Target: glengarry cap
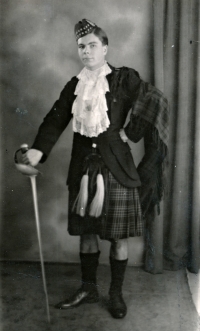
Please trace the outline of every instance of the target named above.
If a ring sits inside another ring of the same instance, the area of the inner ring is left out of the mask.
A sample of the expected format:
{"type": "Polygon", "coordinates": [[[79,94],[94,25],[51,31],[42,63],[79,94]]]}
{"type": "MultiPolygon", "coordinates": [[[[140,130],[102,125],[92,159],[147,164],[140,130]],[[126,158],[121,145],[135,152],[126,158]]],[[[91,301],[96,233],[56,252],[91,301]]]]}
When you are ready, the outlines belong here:
{"type": "Polygon", "coordinates": [[[76,37],[76,41],[80,38],[90,33],[91,33],[95,26],[96,28],[97,26],[97,25],[89,20],[87,19],[82,19],[82,21],[79,21],[75,26],[74,30],[76,37]]]}

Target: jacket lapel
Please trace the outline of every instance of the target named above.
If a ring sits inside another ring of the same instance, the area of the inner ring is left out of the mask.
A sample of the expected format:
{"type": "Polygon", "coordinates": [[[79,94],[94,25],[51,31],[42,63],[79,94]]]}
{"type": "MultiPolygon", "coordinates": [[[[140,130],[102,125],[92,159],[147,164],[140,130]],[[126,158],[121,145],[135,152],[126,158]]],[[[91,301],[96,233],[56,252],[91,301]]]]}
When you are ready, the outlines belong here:
{"type": "Polygon", "coordinates": [[[110,68],[110,69],[113,71],[106,76],[106,77],[108,81],[109,85],[109,90],[111,86],[111,82],[115,71],[115,68],[108,63],[107,63],[110,68]]]}
{"type": "Polygon", "coordinates": [[[109,92],[106,93],[106,98],[108,109],[108,115],[111,120],[111,118],[112,102],[114,97],[112,89],[114,76],[115,76],[115,68],[108,63],[108,65],[112,71],[107,75],[106,76],[107,82],[108,80],[109,88],[109,92]]]}

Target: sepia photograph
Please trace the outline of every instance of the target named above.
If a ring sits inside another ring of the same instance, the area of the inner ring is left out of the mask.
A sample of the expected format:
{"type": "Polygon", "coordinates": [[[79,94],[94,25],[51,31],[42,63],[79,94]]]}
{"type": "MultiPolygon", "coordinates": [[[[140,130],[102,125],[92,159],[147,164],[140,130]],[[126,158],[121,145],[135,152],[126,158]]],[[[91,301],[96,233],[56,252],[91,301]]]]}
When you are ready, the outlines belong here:
{"type": "Polygon", "coordinates": [[[0,331],[170,331],[200,331],[200,0],[0,0],[1,76],[0,100],[1,104],[1,153],[0,288],[0,331]]]}

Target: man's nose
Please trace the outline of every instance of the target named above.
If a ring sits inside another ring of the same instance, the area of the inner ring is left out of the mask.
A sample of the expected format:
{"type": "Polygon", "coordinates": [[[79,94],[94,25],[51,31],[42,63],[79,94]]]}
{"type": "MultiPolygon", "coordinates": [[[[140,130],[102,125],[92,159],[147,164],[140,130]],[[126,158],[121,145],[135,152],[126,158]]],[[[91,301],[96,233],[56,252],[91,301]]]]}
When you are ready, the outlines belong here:
{"type": "Polygon", "coordinates": [[[84,51],[85,54],[89,53],[89,47],[87,46],[85,46],[84,51]]]}

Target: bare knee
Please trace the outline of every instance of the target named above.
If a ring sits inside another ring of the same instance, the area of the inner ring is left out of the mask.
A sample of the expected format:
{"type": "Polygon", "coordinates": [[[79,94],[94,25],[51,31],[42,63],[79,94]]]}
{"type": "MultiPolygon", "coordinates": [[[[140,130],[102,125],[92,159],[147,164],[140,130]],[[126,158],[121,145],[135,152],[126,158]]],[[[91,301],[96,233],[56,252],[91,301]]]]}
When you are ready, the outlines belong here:
{"type": "Polygon", "coordinates": [[[113,241],[111,243],[111,249],[110,253],[111,257],[112,257],[118,260],[123,260],[128,258],[128,239],[113,239],[113,241]]]}
{"type": "Polygon", "coordinates": [[[80,240],[80,251],[83,253],[96,253],[98,250],[98,243],[97,236],[93,234],[88,234],[84,235],[81,235],[80,240]]]}

